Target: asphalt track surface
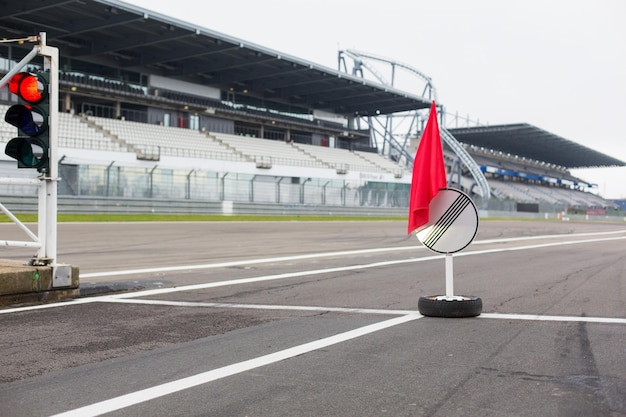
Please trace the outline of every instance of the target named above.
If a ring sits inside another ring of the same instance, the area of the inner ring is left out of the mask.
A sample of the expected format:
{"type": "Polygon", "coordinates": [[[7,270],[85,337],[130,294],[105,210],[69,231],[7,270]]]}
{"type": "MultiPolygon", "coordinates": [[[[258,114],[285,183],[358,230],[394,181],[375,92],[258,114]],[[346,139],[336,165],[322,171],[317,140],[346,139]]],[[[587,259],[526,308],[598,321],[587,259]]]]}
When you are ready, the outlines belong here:
{"type": "MultiPolygon", "coordinates": [[[[428,251],[405,232],[406,222],[257,222],[59,224],[59,261],[80,266],[82,287],[90,296],[67,302],[0,309],[0,417],[43,416],[531,416],[626,416],[626,223],[498,221],[482,221],[475,242],[453,257],[455,294],[480,296],[484,311],[478,318],[446,319],[421,316],[417,310],[418,296],[445,293],[444,256],[428,251]]],[[[27,259],[31,253],[22,249],[4,249],[2,259],[27,259]]],[[[3,239],[20,239],[20,231],[0,224],[3,239]]]]}

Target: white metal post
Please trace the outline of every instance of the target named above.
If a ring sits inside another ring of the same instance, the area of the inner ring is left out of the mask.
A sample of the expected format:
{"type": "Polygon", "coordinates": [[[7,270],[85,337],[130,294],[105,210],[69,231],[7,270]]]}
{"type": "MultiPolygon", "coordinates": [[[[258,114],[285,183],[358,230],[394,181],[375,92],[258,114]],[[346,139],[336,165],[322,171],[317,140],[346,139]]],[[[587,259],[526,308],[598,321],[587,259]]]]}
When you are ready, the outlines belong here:
{"type": "Polygon", "coordinates": [[[41,261],[47,258],[47,244],[48,243],[46,222],[47,214],[46,184],[42,178],[40,177],[38,187],[38,231],[37,233],[39,241],[41,245],[38,249],[36,259],[32,261],[36,263],[45,263],[41,261]]]}
{"type": "Polygon", "coordinates": [[[446,292],[446,298],[451,300],[454,296],[453,272],[453,257],[452,253],[447,253],[445,256],[445,270],[446,292]]]}
{"type": "Polygon", "coordinates": [[[49,121],[49,171],[45,174],[43,179],[45,183],[45,234],[46,238],[44,242],[45,251],[44,256],[53,266],[57,264],[57,195],[58,173],[58,128],[59,122],[58,111],[59,93],[58,89],[59,83],[59,75],[58,48],[52,47],[46,45],[46,34],[40,32],[40,53],[44,58],[44,69],[49,70],[49,104],[50,108],[49,121]]]}

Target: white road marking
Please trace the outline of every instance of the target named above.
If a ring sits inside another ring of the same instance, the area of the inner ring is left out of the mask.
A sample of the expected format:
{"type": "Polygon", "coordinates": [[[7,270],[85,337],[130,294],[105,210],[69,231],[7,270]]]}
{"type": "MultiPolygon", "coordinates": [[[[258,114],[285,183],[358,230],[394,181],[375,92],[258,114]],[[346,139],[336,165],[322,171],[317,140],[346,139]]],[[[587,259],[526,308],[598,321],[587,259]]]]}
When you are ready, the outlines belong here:
{"type": "MultiPolygon", "coordinates": [[[[326,307],[259,305],[218,303],[177,302],[173,301],[111,299],[99,301],[198,307],[258,308],[312,311],[332,311],[367,314],[401,314],[398,317],[283,350],[209,371],[123,395],[58,414],[51,417],[93,417],[122,409],[184,390],[278,362],[353,339],[398,325],[424,317],[419,312],[370,309],[338,308],[326,307]]],[[[477,318],[547,321],[626,324],[626,319],[570,316],[549,316],[514,314],[484,313],[477,318]]]]}
{"type": "MultiPolygon", "coordinates": [[[[253,304],[229,303],[193,302],[158,300],[126,299],[115,299],[112,298],[99,300],[103,302],[133,304],[156,305],[183,307],[215,308],[250,309],[273,310],[302,311],[337,312],[351,314],[399,315],[420,315],[419,311],[415,310],[397,310],[379,309],[309,306],[253,304]]],[[[626,318],[597,317],[577,316],[553,316],[530,314],[486,313],[482,313],[478,318],[498,319],[532,321],[582,322],[591,323],[622,324],[626,324],[626,318]]]]}
{"type": "Polygon", "coordinates": [[[0,309],[0,314],[6,314],[45,309],[69,306],[82,304],[86,304],[94,302],[96,297],[91,298],[81,298],[69,301],[55,302],[47,304],[36,305],[20,307],[9,308],[5,309],[0,309]]]}
{"type": "MultiPolygon", "coordinates": [[[[367,249],[309,254],[268,258],[264,258],[217,263],[193,265],[185,265],[164,267],[146,268],[127,270],[98,272],[81,274],[81,278],[92,278],[125,275],[197,270],[198,269],[209,269],[251,265],[263,263],[282,262],[329,257],[336,257],[374,253],[421,250],[419,249],[427,249],[423,246],[414,245],[416,246],[392,247],[367,249]]],[[[579,237],[599,235],[622,234],[626,233],[626,230],[616,230],[618,231],[598,232],[571,234],[549,235],[494,239],[478,241],[473,242],[470,247],[474,245],[515,242],[529,240],[579,237]]]]}
{"type": "Polygon", "coordinates": [[[278,362],[353,339],[421,318],[421,315],[409,314],[359,328],[315,341],[307,343],[273,353],[223,367],[159,385],[79,408],[58,414],[51,417],[86,417],[97,416],[125,408],[157,398],[200,385],[278,362]]]}
{"type": "Polygon", "coordinates": [[[544,239],[550,239],[568,237],[574,237],[597,236],[619,234],[626,234],[626,229],[622,229],[620,230],[609,231],[599,232],[591,232],[568,234],[555,234],[551,235],[529,236],[507,238],[489,239],[482,240],[478,241],[475,241],[470,245],[512,242],[529,240],[544,239]]]}
{"type": "MultiPolygon", "coordinates": [[[[96,302],[103,298],[135,298],[177,292],[197,290],[275,280],[331,273],[365,269],[409,263],[415,263],[441,259],[446,255],[434,255],[417,258],[412,258],[355,265],[314,270],[309,270],[224,281],[187,285],[132,292],[119,294],[85,298],[72,301],[6,309],[0,309],[0,314],[5,314],[26,311],[59,307],[85,303],[96,302]]],[[[554,242],[541,244],[460,252],[455,254],[454,257],[471,256],[511,251],[529,250],[556,246],[571,245],[586,243],[594,243],[607,241],[626,240],[625,236],[554,242]]],[[[249,262],[262,262],[268,259],[256,259],[249,262]]],[[[169,271],[171,268],[162,268],[161,271],[169,271]]],[[[362,251],[348,251],[353,254],[362,251]]],[[[507,238],[500,242],[509,242],[507,238]]],[[[180,266],[180,270],[187,268],[180,266]]],[[[314,257],[316,253],[309,256],[314,257]]],[[[347,252],[336,252],[340,253],[349,253],[347,252]]],[[[285,259],[294,257],[284,257],[285,259]]],[[[565,235],[570,237],[573,235],[565,235]]],[[[321,254],[327,256],[329,254],[321,254]]]]}
{"type": "Polygon", "coordinates": [[[567,322],[601,323],[610,324],[626,324],[626,318],[595,317],[577,316],[553,316],[543,315],[521,314],[490,313],[489,313],[482,313],[478,318],[493,319],[522,320],[533,321],[544,321],[567,322]]]}
{"type": "Polygon", "coordinates": [[[232,285],[236,285],[275,280],[332,273],[341,272],[387,266],[406,263],[429,261],[435,259],[440,259],[444,255],[436,255],[420,258],[414,258],[390,261],[384,261],[367,264],[363,264],[314,270],[308,270],[286,273],[223,281],[186,285],[184,286],[164,288],[112,295],[111,297],[120,298],[131,298],[185,291],[213,288],[232,285]]]}
{"type": "MultiPolygon", "coordinates": [[[[421,262],[444,258],[446,255],[433,255],[424,257],[403,259],[340,267],[295,272],[223,281],[164,288],[112,295],[113,298],[132,298],[178,292],[203,289],[213,288],[231,285],[235,285],[274,280],[331,273],[373,268],[400,264],[421,262]]],[[[626,236],[620,237],[581,240],[575,241],[557,242],[523,246],[518,247],[498,248],[475,251],[461,252],[454,255],[456,257],[477,255],[511,251],[527,250],[541,248],[556,246],[571,245],[583,243],[594,243],[602,241],[622,240],[626,240],[626,236]]]]}
{"type": "Polygon", "coordinates": [[[569,241],[563,241],[548,243],[532,245],[503,248],[498,248],[464,252],[459,252],[454,254],[455,257],[479,255],[483,254],[513,251],[529,250],[549,247],[570,245],[574,245],[584,243],[594,243],[608,241],[626,240],[626,236],[622,236],[618,237],[604,238],[569,241]]]}
{"type": "MultiPolygon", "coordinates": [[[[393,265],[398,264],[429,261],[442,258],[444,254],[424,257],[349,266],[271,275],[234,280],[200,284],[81,299],[73,302],[57,303],[56,305],[70,305],[88,302],[104,302],[127,303],[197,307],[275,309],[311,311],[329,311],[364,314],[399,314],[395,318],[273,353],[159,385],[58,414],[52,417],[97,416],[125,408],[167,395],[294,357],[421,318],[419,312],[412,311],[308,306],[279,306],[219,303],[208,303],[150,300],[140,300],[135,298],[152,295],[272,280],[393,265]]],[[[563,316],[549,316],[514,314],[483,313],[478,318],[518,320],[555,321],[563,322],[567,321],[597,323],[626,324],[626,319],[613,318],[563,316]]],[[[626,236],[616,237],[554,242],[534,245],[463,252],[455,256],[471,256],[492,253],[535,249],[558,246],[626,239],[626,236]]],[[[33,307],[27,307],[11,311],[22,311],[33,310],[33,307]]],[[[265,259],[248,261],[253,262],[269,261],[265,259]]],[[[334,254],[320,254],[324,256],[338,256],[334,254]]],[[[284,261],[294,257],[283,257],[284,261]]],[[[511,241],[504,239],[498,242],[511,241]]],[[[360,251],[348,251],[354,253],[360,251]]]]}
{"type": "Polygon", "coordinates": [[[393,247],[366,249],[309,254],[255,259],[217,263],[193,265],[187,265],[164,267],[136,269],[131,270],[111,271],[81,274],[81,278],[88,278],[149,273],[184,271],[200,269],[206,269],[221,268],[251,265],[263,263],[289,262],[289,261],[330,257],[336,257],[374,253],[380,253],[394,251],[400,251],[426,249],[423,247],[419,246],[400,247],[393,247]]]}
{"type": "Polygon", "coordinates": [[[397,310],[356,308],[336,307],[312,306],[271,305],[255,304],[221,303],[199,302],[170,301],[160,300],[124,299],[115,299],[111,298],[99,300],[102,302],[106,302],[132,304],[159,305],[183,307],[223,308],[246,309],[277,310],[304,311],[333,312],[363,314],[388,315],[419,315],[420,313],[414,310],[397,310]]]}

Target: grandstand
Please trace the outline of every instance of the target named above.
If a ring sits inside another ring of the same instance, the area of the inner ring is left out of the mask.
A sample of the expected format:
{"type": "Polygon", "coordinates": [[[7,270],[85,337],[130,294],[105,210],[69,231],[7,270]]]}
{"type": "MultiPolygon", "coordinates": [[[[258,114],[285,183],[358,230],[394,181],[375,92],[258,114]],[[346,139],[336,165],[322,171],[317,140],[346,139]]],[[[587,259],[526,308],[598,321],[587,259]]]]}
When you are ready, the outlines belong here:
{"type": "MultiPolygon", "coordinates": [[[[0,19],[0,30],[11,29],[4,37],[24,37],[40,30],[35,23],[45,18],[48,43],[61,49],[59,140],[62,182],[59,195],[82,198],[105,197],[138,197],[168,199],[239,201],[285,205],[328,205],[407,208],[413,160],[397,154],[398,142],[386,137],[383,147],[372,132],[376,117],[429,109],[430,99],[281,53],[115,0],[81,1],[45,4],[32,0],[6,6],[0,19]],[[87,16],[91,17],[79,27],[72,25],[87,16]]],[[[590,192],[594,186],[570,174],[570,168],[626,165],[622,162],[530,125],[513,125],[449,129],[450,138],[444,149],[450,185],[467,191],[482,209],[546,212],[618,207],[590,192]],[[484,175],[490,189],[480,191],[476,175],[484,175]]],[[[26,43],[7,43],[0,47],[0,74],[4,74],[33,46],[26,43]]],[[[31,176],[37,173],[14,169],[14,161],[4,155],[0,156],[0,170],[4,176],[31,176]]],[[[15,135],[14,129],[2,120],[0,124],[0,147],[15,135]]],[[[0,90],[0,111],[5,113],[13,98],[4,89],[0,90]]],[[[25,193],[21,187],[1,187],[1,195],[25,193]]],[[[412,148],[401,155],[410,155],[418,144],[413,139],[412,148]]],[[[420,131],[410,133],[418,139],[420,131]]]]}
{"type": "Polygon", "coordinates": [[[505,199],[511,199],[521,203],[540,205],[547,204],[555,206],[576,209],[605,207],[618,208],[615,204],[587,191],[596,186],[573,176],[569,170],[573,168],[597,166],[616,166],[625,165],[622,161],[595,151],[528,124],[449,129],[463,144],[488,178],[495,195],[505,199]]]}

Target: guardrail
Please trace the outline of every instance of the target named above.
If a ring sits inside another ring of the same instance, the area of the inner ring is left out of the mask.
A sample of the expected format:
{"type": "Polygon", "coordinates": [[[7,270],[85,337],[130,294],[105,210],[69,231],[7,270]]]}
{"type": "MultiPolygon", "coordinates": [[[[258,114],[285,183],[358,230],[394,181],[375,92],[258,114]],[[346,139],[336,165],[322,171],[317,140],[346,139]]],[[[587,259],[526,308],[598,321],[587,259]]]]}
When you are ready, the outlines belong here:
{"type": "MultiPolygon", "coordinates": [[[[285,203],[256,203],[228,201],[170,200],[143,198],[87,197],[58,196],[58,213],[121,214],[140,214],[145,213],[168,214],[239,215],[298,216],[351,216],[374,217],[401,217],[407,215],[407,208],[391,208],[367,206],[339,206],[285,203]]],[[[15,213],[37,213],[37,197],[0,196],[0,201],[15,213]]]]}
{"type": "MultiPolygon", "coordinates": [[[[226,201],[172,200],[168,199],[95,197],[58,196],[58,213],[109,214],[142,214],[146,213],[165,214],[239,215],[296,216],[347,216],[370,217],[396,217],[400,220],[407,217],[407,208],[397,208],[366,206],[334,206],[328,205],[287,203],[281,204],[226,201]]],[[[531,213],[501,210],[479,209],[479,217],[483,219],[527,219],[573,221],[599,221],[626,222],[626,216],[620,215],[606,216],[564,214],[559,212],[549,212],[531,213]]],[[[37,196],[0,196],[0,202],[14,213],[37,213],[37,196]]]]}

